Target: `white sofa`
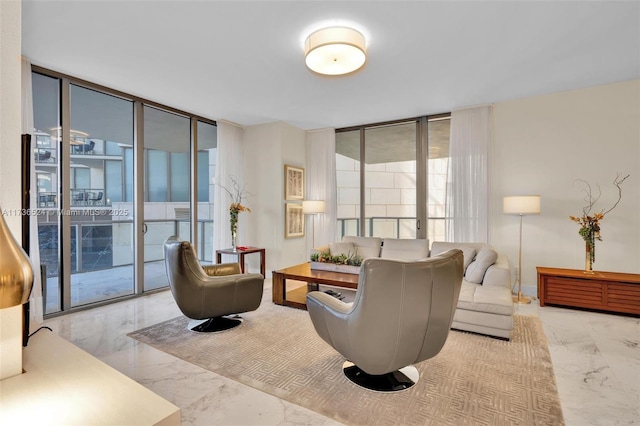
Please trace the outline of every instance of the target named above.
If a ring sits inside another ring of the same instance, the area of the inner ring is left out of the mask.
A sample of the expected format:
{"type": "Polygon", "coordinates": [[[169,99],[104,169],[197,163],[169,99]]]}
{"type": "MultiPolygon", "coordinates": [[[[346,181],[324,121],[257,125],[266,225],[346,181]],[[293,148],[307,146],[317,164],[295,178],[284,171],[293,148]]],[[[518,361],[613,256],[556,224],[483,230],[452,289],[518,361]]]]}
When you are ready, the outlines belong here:
{"type": "Polygon", "coordinates": [[[316,249],[324,252],[328,249],[334,254],[354,252],[364,258],[375,257],[409,260],[416,260],[437,255],[450,249],[461,249],[465,257],[465,274],[452,328],[506,339],[510,339],[513,328],[514,307],[512,298],[510,265],[506,256],[497,254],[491,247],[483,243],[465,243],[433,242],[430,251],[428,240],[345,236],[342,242],[316,249]]]}

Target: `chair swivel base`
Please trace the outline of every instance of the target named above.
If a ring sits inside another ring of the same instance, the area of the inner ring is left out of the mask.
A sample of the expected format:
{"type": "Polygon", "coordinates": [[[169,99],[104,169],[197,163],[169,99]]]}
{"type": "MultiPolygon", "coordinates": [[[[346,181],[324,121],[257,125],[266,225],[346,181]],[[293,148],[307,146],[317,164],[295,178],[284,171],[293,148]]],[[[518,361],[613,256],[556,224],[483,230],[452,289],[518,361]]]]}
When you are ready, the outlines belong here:
{"type": "Polygon", "coordinates": [[[228,330],[236,327],[242,323],[242,319],[237,315],[233,317],[228,317],[224,316],[216,317],[204,320],[196,320],[190,321],[187,327],[192,331],[201,332],[218,332],[228,330]]]}
{"type": "Polygon", "coordinates": [[[343,372],[348,379],[355,384],[366,389],[381,392],[394,392],[406,390],[413,386],[419,380],[419,374],[416,368],[412,366],[408,366],[392,372],[380,375],[371,375],[365,372],[349,361],[345,361],[343,365],[343,372]]]}

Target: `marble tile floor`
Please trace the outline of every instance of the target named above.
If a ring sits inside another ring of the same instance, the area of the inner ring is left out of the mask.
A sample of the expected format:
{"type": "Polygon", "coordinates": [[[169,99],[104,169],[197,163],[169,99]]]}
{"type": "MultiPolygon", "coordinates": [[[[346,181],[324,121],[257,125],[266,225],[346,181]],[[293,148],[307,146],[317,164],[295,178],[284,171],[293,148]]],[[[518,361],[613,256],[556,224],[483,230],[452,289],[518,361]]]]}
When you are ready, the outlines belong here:
{"type": "MultiPolygon", "coordinates": [[[[142,297],[50,319],[44,322],[57,333],[181,408],[183,425],[332,425],[339,423],[307,409],[295,405],[163,353],[126,336],[130,332],[181,315],[168,290],[142,297]]],[[[553,307],[540,307],[535,300],[531,305],[517,305],[518,314],[540,316],[548,340],[566,425],[625,425],[640,424],[640,318],[589,312],[553,307]]],[[[269,279],[265,281],[265,292],[271,293],[271,283],[269,279]]]]}

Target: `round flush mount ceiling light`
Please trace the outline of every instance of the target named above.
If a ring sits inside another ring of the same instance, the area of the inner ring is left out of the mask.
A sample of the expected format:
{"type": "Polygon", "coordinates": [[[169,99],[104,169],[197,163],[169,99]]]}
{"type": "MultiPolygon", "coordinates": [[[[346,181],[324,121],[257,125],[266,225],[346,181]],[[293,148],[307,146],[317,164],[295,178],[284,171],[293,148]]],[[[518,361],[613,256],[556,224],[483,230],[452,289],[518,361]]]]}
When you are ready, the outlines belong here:
{"type": "Polygon", "coordinates": [[[341,27],[329,27],[318,30],[309,35],[305,41],[305,62],[307,67],[311,70],[320,74],[334,76],[348,74],[358,70],[365,64],[366,60],[365,38],[363,34],[352,28],[339,26],[341,27]]]}

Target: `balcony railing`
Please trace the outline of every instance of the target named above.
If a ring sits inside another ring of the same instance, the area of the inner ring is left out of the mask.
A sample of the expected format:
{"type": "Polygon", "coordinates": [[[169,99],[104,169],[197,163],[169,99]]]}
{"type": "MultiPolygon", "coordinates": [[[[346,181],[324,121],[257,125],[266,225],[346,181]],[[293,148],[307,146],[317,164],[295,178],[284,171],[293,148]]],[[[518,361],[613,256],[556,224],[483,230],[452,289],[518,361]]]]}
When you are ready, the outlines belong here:
{"type": "Polygon", "coordinates": [[[84,142],[80,141],[72,142],[70,148],[70,155],[92,155],[96,154],[96,145],[94,141],[84,142]]]}
{"type": "MultiPolygon", "coordinates": [[[[132,256],[133,251],[131,247],[133,220],[96,220],[86,223],[72,223],[71,228],[71,268],[72,274],[84,272],[109,269],[114,267],[131,265],[134,259],[129,256],[121,256],[121,260],[114,260],[114,239],[129,242],[129,246],[120,246],[120,250],[129,247],[132,256]],[[120,229],[121,235],[117,236],[118,228],[125,226],[124,230],[120,229]]],[[[41,263],[46,265],[47,276],[52,277],[58,275],[59,250],[58,227],[57,223],[39,223],[39,240],[41,263]]],[[[145,220],[146,225],[154,230],[156,237],[159,231],[166,236],[175,235],[182,239],[189,240],[189,221],[169,219],[145,220]]],[[[198,244],[197,251],[201,261],[213,263],[213,220],[198,220],[198,244]]],[[[145,262],[150,262],[163,260],[162,247],[163,238],[157,241],[145,241],[145,262]]]]}
{"type": "MultiPolygon", "coordinates": [[[[71,207],[101,207],[110,205],[110,201],[104,197],[105,192],[103,188],[92,188],[90,189],[71,189],[71,207]]],[[[58,208],[58,194],[55,192],[40,192],[38,195],[38,208],[58,208]]]]}
{"type": "MultiPolygon", "coordinates": [[[[416,238],[416,217],[370,217],[365,219],[365,228],[366,236],[376,236],[390,238],[416,238]]],[[[446,217],[429,217],[427,221],[428,236],[431,241],[439,240],[443,241],[445,238],[445,231],[446,217]]],[[[358,235],[360,227],[360,218],[337,218],[337,225],[338,236],[340,240],[346,235],[358,235]]]]}
{"type": "Polygon", "coordinates": [[[53,192],[39,192],[38,195],[38,208],[56,208],[58,205],[58,198],[57,193],[53,192]]]}
{"type": "Polygon", "coordinates": [[[36,148],[34,150],[35,162],[39,164],[44,164],[55,165],[56,159],[56,150],[52,148],[36,148]]]}
{"type": "Polygon", "coordinates": [[[74,207],[97,206],[104,206],[106,202],[104,195],[104,189],[99,188],[97,189],[71,189],[71,206],[74,207]]]}
{"type": "MultiPolygon", "coordinates": [[[[121,254],[120,260],[114,260],[114,241],[120,241],[120,249],[131,248],[133,219],[115,220],[100,220],[96,218],[90,222],[71,223],[71,265],[72,273],[76,273],[108,269],[118,266],[132,265],[133,258],[121,254]]],[[[162,249],[163,236],[175,235],[185,240],[189,240],[190,224],[189,219],[158,219],[156,220],[145,220],[148,230],[147,235],[152,236],[151,241],[145,241],[145,262],[163,260],[162,249]]],[[[415,217],[371,217],[365,219],[367,224],[367,237],[372,235],[390,238],[416,238],[415,217]]],[[[58,232],[58,224],[54,222],[41,222],[39,228],[40,248],[42,263],[47,265],[47,276],[58,276],[58,232]]],[[[213,262],[213,220],[198,220],[198,241],[197,251],[202,262],[213,262]]],[[[432,217],[428,219],[428,234],[431,241],[444,240],[445,217],[432,217]]],[[[337,218],[339,240],[345,235],[357,235],[359,219],[355,218],[337,218]]]]}

